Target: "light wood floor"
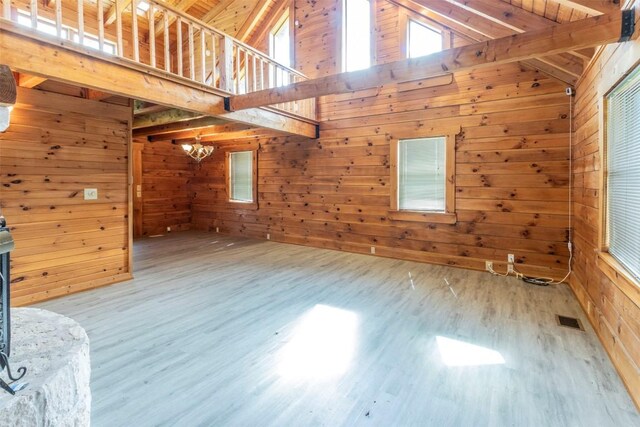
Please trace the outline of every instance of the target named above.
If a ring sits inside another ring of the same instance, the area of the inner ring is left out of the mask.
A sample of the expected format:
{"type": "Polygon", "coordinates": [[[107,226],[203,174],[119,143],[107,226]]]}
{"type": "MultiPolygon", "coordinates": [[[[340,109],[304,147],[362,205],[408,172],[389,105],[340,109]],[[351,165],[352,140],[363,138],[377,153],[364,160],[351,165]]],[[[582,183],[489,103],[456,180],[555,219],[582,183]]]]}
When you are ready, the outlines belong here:
{"type": "Polygon", "coordinates": [[[143,426],[160,425],[255,426],[360,425],[383,426],[640,426],[640,416],[567,286],[541,288],[479,272],[204,233],[189,232],[135,242],[136,278],[132,281],[40,304],[44,308],[68,315],[84,325],[92,341],[93,426],[143,426]],[[557,313],[582,318],[586,333],[557,326],[553,315],[557,313]]]}

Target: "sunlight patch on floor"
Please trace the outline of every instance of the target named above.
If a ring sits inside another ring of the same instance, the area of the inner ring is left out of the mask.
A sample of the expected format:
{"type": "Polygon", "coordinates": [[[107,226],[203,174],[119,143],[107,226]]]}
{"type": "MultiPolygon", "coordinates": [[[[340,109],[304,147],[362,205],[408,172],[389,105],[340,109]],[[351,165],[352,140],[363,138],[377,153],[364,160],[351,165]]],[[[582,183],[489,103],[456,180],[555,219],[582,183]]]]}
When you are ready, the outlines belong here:
{"type": "Polygon", "coordinates": [[[501,354],[497,351],[465,342],[437,335],[436,339],[442,360],[448,366],[470,366],[491,365],[504,364],[505,360],[501,354]]]}
{"type": "Polygon", "coordinates": [[[283,348],[279,356],[278,372],[282,377],[292,380],[327,380],[336,378],[346,373],[352,362],[357,344],[358,316],[353,312],[325,305],[319,304],[304,315],[293,333],[293,338],[283,348]]]}

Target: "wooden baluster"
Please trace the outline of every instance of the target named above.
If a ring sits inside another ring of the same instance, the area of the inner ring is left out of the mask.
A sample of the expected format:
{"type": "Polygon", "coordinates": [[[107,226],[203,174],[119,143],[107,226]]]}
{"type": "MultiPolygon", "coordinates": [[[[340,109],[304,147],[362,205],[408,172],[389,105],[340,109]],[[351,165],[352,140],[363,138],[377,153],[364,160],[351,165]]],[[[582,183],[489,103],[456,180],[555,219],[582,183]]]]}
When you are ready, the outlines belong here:
{"type": "Polygon", "coordinates": [[[11,0],[3,0],[3,17],[8,20],[11,20],[11,0]]]}
{"type": "Polygon", "coordinates": [[[163,12],[163,18],[164,40],[164,61],[165,71],[170,72],[171,68],[170,59],[170,49],[169,18],[168,14],[169,14],[168,10],[164,9],[163,12]]]}
{"type": "MultiPolygon", "coordinates": [[[[138,25],[137,16],[138,0],[132,0],[132,25],[134,57],[134,61],[140,62],[139,53],[138,25]]],[[[77,0],[82,1],[84,0],[77,0]]],[[[61,0],[56,0],[59,1],[61,0]]]]}
{"type": "Polygon", "coordinates": [[[217,63],[216,42],[216,37],[215,33],[211,33],[211,39],[212,47],[211,51],[212,61],[212,81],[211,85],[212,87],[216,87],[217,78],[216,71],[217,63]]]}
{"type": "Polygon", "coordinates": [[[238,94],[240,93],[240,68],[241,64],[240,60],[241,50],[239,46],[236,46],[236,52],[235,71],[236,69],[235,76],[235,89],[236,87],[235,93],[238,94]]]}
{"type": "Polygon", "coordinates": [[[182,19],[179,15],[176,20],[176,31],[177,47],[176,45],[177,55],[178,73],[181,77],[184,75],[183,70],[183,57],[182,34],[182,19]]]}
{"type": "Polygon", "coordinates": [[[150,57],[150,63],[151,67],[156,67],[156,48],[155,43],[156,39],[155,28],[155,8],[153,4],[150,4],[148,12],[149,33],[150,57]]]}
{"type": "Polygon", "coordinates": [[[248,73],[249,52],[245,50],[244,53],[244,64],[243,68],[244,72],[244,93],[248,93],[249,92],[248,87],[249,83],[249,79],[250,77],[248,73]]]}
{"type": "MultiPolygon", "coordinates": [[[[117,41],[118,55],[124,58],[122,31],[122,0],[115,0],[116,12],[116,23],[117,41]]],[[[63,0],[59,0],[56,2],[60,2],[63,0]]]]}
{"type": "Polygon", "coordinates": [[[260,62],[260,90],[262,90],[266,89],[265,87],[264,70],[264,66],[265,64],[261,57],[260,62]]]}
{"type": "MultiPolygon", "coordinates": [[[[58,38],[62,38],[62,8],[61,1],[56,1],[55,4],[55,15],[56,33],[58,38]]],[[[6,0],[6,4],[10,5],[10,0],[6,0]]]]}
{"type": "Polygon", "coordinates": [[[206,44],[204,28],[200,28],[200,46],[201,54],[200,52],[201,65],[200,63],[201,69],[201,82],[204,84],[206,80],[206,44]]]}
{"type": "Polygon", "coordinates": [[[220,55],[220,89],[227,92],[233,93],[234,84],[233,83],[233,40],[229,37],[225,36],[222,40],[220,55]]]}
{"type": "Polygon", "coordinates": [[[190,74],[190,78],[191,80],[195,80],[195,65],[194,54],[195,56],[194,48],[194,44],[193,27],[191,23],[189,23],[188,37],[189,45],[189,54],[190,74]]]}
{"type": "Polygon", "coordinates": [[[253,85],[252,89],[253,91],[257,91],[257,60],[256,55],[252,55],[252,66],[253,74],[252,72],[253,77],[252,81],[253,85]]]}
{"type": "MultiPolygon", "coordinates": [[[[98,40],[99,48],[100,52],[104,52],[104,13],[103,0],[97,0],[97,10],[98,40]]],[[[62,1],[56,1],[56,3],[60,3],[62,1]]]]}
{"type": "MultiPolygon", "coordinates": [[[[84,45],[84,12],[83,10],[84,0],[77,0],[77,8],[78,18],[77,22],[78,26],[78,42],[81,46],[84,45]]],[[[56,1],[60,1],[62,0],[58,0],[56,1]]]]}
{"type": "Polygon", "coordinates": [[[34,30],[35,29],[37,28],[38,16],[38,1],[36,0],[32,0],[30,1],[30,5],[31,11],[30,10],[31,25],[34,30]]]}

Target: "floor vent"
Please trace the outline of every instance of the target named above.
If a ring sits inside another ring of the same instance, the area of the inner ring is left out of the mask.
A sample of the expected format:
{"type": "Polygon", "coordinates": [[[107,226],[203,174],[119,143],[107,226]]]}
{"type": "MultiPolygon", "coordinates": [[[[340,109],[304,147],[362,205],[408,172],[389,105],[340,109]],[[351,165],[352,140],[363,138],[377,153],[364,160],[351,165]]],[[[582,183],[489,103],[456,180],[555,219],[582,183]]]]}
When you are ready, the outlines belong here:
{"type": "Polygon", "coordinates": [[[559,326],[567,327],[570,328],[584,331],[582,324],[579,319],[571,317],[568,317],[560,315],[556,315],[556,319],[558,323],[559,326]]]}

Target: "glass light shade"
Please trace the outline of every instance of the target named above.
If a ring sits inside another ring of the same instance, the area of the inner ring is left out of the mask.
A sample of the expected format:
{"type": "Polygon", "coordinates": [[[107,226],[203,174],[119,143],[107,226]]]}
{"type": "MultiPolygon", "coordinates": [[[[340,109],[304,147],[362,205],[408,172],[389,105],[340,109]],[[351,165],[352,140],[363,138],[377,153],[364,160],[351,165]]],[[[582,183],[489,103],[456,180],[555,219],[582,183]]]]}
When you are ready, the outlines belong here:
{"type": "Polygon", "coordinates": [[[4,132],[8,129],[10,122],[10,118],[11,110],[14,108],[11,106],[0,106],[0,132],[4,132]]]}

